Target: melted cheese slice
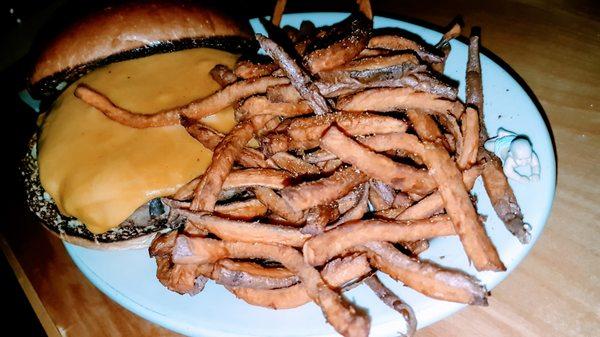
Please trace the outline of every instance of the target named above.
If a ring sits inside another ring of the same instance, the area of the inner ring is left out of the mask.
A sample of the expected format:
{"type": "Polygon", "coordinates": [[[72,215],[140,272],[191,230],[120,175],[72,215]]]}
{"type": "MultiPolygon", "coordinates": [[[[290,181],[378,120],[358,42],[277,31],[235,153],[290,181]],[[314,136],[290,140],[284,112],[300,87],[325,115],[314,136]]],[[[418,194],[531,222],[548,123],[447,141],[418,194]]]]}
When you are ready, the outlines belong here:
{"type": "MultiPolygon", "coordinates": [[[[100,112],[74,97],[73,92],[77,84],[73,84],[58,98],[44,123],[38,147],[38,160],[41,183],[64,215],[76,217],[94,233],[102,233],[120,224],[139,207],[154,198],[171,195],[181,186],[204,172],[211,160],[212,153],[197,142],[180,126],[140,129],[129,128],[111,120],[100,112]]],[[[217,63],[232,67],[238,56],[226,52],[209,49],[194,49],[184,51],[151,56],[113,64],[90,73],[78,81],[87,84],[103,93],[118,105],[135,112],[152,113],[160,110],[185,104],[195,99],[207,96],[220,88],[211,78],[209,72],[217,63]]],[[[234,126],[233,110],[229,108],[205,119],[205,123],[222,132],[227,132],[234,126]]]]}

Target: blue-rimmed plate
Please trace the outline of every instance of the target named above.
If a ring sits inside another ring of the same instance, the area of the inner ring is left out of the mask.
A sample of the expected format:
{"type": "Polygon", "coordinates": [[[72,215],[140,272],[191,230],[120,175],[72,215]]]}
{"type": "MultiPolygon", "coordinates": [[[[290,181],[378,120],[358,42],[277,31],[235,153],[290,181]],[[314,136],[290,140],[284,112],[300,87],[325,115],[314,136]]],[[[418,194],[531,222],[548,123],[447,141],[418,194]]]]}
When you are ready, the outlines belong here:
{"type": "MultiPolygon", "coordinates": [[[[204,291],[195,297],[183,296],[168,291],[156,279],[154,261],[149,258],[147,250],[122,251],[97,251],[66,244],[67,250],[78,267],[95,286],[118,303],[146,319],[182,334],[198,336],[329,336],[337,334],[325,321],[319,308],[311,303],[295,309],[277,311],[251,306],[236,298],[221,286],[209,284],[204,291]]],[[[500,273],[475,271],[469,264],[458,238],[440,238],[432,240],[430,249],[421,256],[447,267],[457,268],[477,276],[490,290],[511,273],[528,253],[540,235],[550,212],[555,189],[555,160],[551,138],[540,112],[523,87],[506,70],[484,55],[481,59],[485,100],[485,118],[490,135],[501,127],[529,137],[539,158],[542,170],[539,182],[524,184],[513,183],[512,186],[525,215],[525,219],[532,227],[532,238],[530,244],[522,245],[505,228],[494,212],[479,180],[473,191],[478,197],[478,211],[487,216],[486,229],[508,270],[500,273]]],[[[371,336],[392,336],[404,328],[399,315],[381,303],[369,289],[362,285],[346,294],[347,298],[367,310],[372,320],[371,336]]],[[[463,307],[463,305],[430,299],[382,275],[382,280],[415,310],[421,328],[444,318],[463,307]]],[[[460,96],[464,98],[464,81],[468,47],[460,41],[452,41],[452,52],[447,62],[445,74],[460,83],[460,96]]],[[[374,17],[375,27],[398,27],[419,35],[427,42],[435,44],[443,34],[414,24],[382,17],[374,17]]],[[[311,20],[318,26],[336,23],[349,15],[342,13],[302,13],[284,15],[282,24],[298,27],[302,20],[311,20]]],[[[256,19],[251,22],[256,32],[265,32],[256,19]]]]}

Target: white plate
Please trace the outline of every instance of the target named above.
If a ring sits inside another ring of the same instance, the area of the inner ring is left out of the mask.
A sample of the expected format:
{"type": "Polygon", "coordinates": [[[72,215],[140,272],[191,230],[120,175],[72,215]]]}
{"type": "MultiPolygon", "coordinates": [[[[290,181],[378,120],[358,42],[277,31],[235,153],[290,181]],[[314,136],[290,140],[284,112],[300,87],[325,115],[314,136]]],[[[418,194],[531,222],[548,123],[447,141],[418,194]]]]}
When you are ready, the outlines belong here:
{"type": "MultiPolygon", "coordinates": [[[[106,252],[92,250],[65,244],[67,250],[78,267],[95,286],[119,304],[146,319],[172,330],[186,335],[203,336],[330,336],[337,334],[325,321],[319,308],[311,303],[295,309],[277,311],[251,306],[236,298],[222,287],[211,282],[202,293],[194,297],[178,295],[165,289],[155,277],[155,262],[148,257],[148,250],[106,252]]],[[[542,169],[540,182],[512,185],[527,222],[533,227],[531,244],[522,245],[508,232],[493,211],[480,181],[476,184],[474,192],[478,197],[478,211],[487,216],[486,229],[508,270],[500,273],[488,272],[477,273],[469,264],[457,237],[432,240],[431,247],[422,257],[446,266],[460,269],[477,276],[490,290],[511,273],[532,247],[540,235],[550,211],[555,189],[555,158],[549,133],[538,109],[521,85],[502,68],[485,55],[481,57],[482,64],[486,123],[491,135],[501,126],[512,131],[529,136],[539,157],[542,169]]],[[[384,305],[363,285],[345,294],[347,298],[367,310],[372,320],[371,336],[393,336],[403,327],[398,314],[384,305]]],[[[421,328],[444,318],[460,309],[463,305],[430,299],[393,281],[384,274],[383,281],[414,308],[421,328]]],[[[446,67],[446,75],[460,82],[460,96],[464,98],[464,83],[467,49],[463,42],[452,41],[452,52],[446,67]]],[[[284,15],[282,23],[298,27],[302,20],[310,19],[318,26],[338,22],[348,15],[343,13],[304,13],[284,15]]],[[[425,41],[434,44],[441,38],[440,33],[409,23],[382,17],[375,17],[375,27],[398,27],[420,35],[425,41]]],[[[251,20],[255,31],[265,33],[257,20],[251,20]]]]}

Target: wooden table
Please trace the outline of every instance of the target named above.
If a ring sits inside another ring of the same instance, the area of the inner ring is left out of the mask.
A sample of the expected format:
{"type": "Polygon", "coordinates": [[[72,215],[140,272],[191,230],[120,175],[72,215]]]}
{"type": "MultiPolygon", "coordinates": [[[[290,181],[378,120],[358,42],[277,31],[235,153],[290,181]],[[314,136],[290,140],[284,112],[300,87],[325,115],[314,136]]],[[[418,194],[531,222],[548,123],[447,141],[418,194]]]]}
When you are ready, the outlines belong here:
{"type": "MultiPolygon", "coordinates": [[[[597,152],[600,147],[600,9],[590,1],[548,1],[532,0],[495,2],[457,1],[435,3],[425,0],[413,1],[376,1],[375,13],[415,18],[444,26],[460,13],[467,25],[464,32],[469,32],[471,25],[482,26],[483,45],[512,66],[525,80],[539,99],[551,124],[558,155],[558,186],[552,214],[543,235],[530,254],[512,275],[493,291],[489,307],[470,307],[419,332],[417,336],[597,336],[600,329],[600,270],[599,265],[600,225],[600,156],[597,152]]],[[[17,199],[10,216],[11,226],[5,227],[2,248],[49,336],[171,336],[175,334],[138,317],[113,302],[93,287],[76,268],[67,255],[60,241],[47,234],[23,208],[17,199]]]]}

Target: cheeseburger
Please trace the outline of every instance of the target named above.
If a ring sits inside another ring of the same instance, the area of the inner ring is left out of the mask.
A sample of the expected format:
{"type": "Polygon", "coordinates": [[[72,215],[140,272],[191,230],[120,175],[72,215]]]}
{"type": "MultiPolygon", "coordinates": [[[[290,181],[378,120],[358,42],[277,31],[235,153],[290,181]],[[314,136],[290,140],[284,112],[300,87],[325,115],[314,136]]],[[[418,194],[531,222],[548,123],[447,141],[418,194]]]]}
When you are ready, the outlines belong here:
{"type": "MultiPolygon", "coordinates": [[[[45,46],[37,61],[29,79],[30,91],[33,96],[52,102],[42,116],[39,131],[32,139],[24,170],[29,207],[40,218],[43,225],[65,241],[82,246],[100,249],[127,249],[147,246],[158,232],[165,232],[179,225],[168,220],[168,206],[161,202],[160,197],[172,195],[178,188],[203,173],[211,161],[212,152],[193,139],[180,124],[154,128],[131,128],[111,120],[101,112],[74,96],[75,87],[81,82],[103,93],[116,104],[132,111],[148,114],[182,105],[215,92],[220,88],[208,73],[218,64],[232,67],[240,54],[256,50],[250,28],[216,11],[189,3],[165,2],[145,2],[124,4],[107,8],[82,19],[65,30],[45,46]]],[[[204,123],[223,133],[228,132],[235,124],[232,108],[228,108],[203,119],[204,123]]]]}

